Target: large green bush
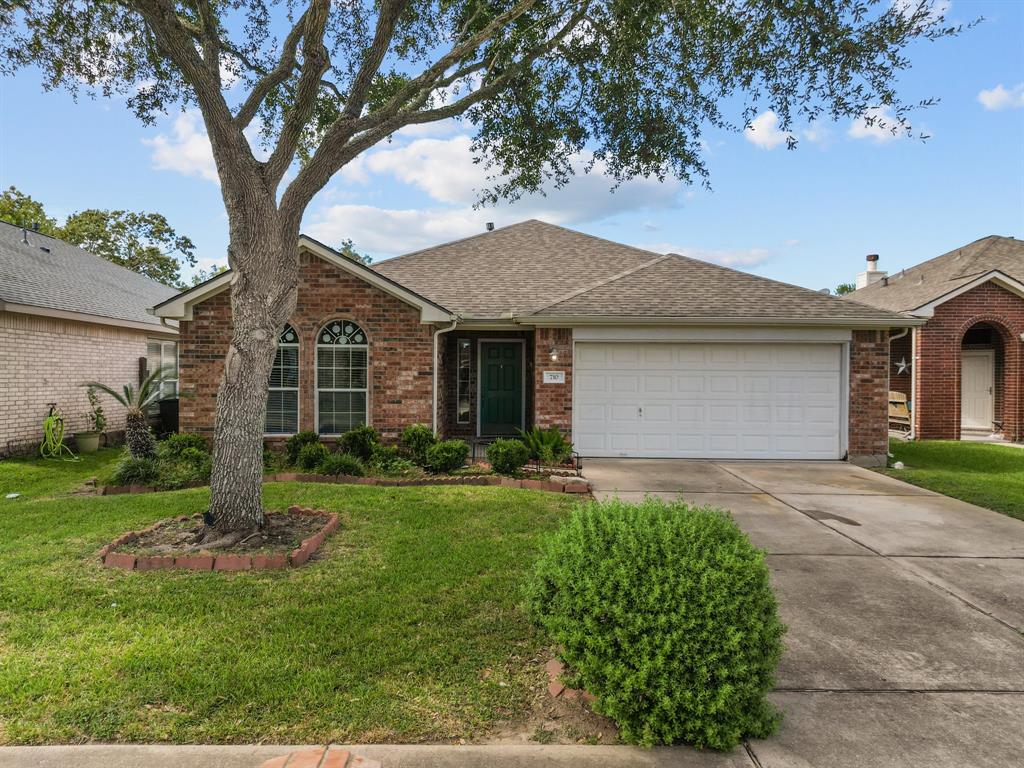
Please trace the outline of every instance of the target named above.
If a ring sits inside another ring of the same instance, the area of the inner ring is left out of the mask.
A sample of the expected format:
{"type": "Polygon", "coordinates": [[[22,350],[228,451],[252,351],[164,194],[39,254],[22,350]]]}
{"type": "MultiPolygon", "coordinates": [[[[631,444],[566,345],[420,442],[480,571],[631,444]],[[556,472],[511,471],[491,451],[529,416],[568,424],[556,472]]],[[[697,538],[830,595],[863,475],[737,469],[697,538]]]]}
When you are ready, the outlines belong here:
{"type": "Polygon", "coordinates": [[[572,676],[569,682],[596,695],[596,710],[616,720],[625,741],[648,745],[684,742],[695,746],[729,750],[744,737],[765,737],[775,729],[779,717],[765,698],[773,686],[783,632],[763,555],[723,511],[649,499],[639,504],[612,501],[580,505],[551,538],[527,591],[531,614],[559,647],[572,676]]]}
{"type": "Polygon", "coordinates": [[[285,444],[285,452],[289,466],[297,466],[299,459],[299,454],[305,446],[312,444],[319,443],[319,435],[313,431],[308,430],[297,433],[288,438],[285,444]]]}
{"type": "Polygon", "coordinates": [[[327,456],[322,460],[317,469],[318,472],[325,475],[335,475],[362,476],[366,473],[363,463],[356,457],[348,453],[342,452],[336,452],[327,456]]]}
{"type": "Polygon", "coordinates": [[[296,465],[300,468],[311,472],[317,470],[330,453],[327,447],[321,443],[317,442],[304,445],[299,452],[296,465]]]}
{"type": "Polygon", "coordinates": [[[425,466],[427,461],[426,454],[430,447],[437,443],[437,437],[429,427],[421,424],[413,424],[403,430],[401,436],[401,445],[410,459],[420,466],[425,466]]]}
{"type": "Polygon", "coordinates": [[[486,458],[496,472],[509,475],[517,473],[526,463],[529,458],[529,449],[522,441],[514,439],[497,439],[486,448],[486,458]]]}
{"type": "Polygon", "coordinates": [[[170,457],[179,457],[186,449],[195,449],[203,452],[207,452],[207,445],[206,438],[199,434],[185,433],[175,433],[168,436],[157,444],[157,451],[158,455],[170,457]]]}
{"type": "Polygon", "coordinates": [[[371,460],[374,449],[379,443],[379,437],[377,431],[370,426],[362,425],[354,428],[343,434],[338,440],[339,450],[350,454],[365,462],[371,460]]]}
{"type": "Polygon", "coordinates": [[[142,485],[156,484],[160,473],[159,466],[155,458],[134,457],[126,451],[116,466],[113,477],[114,484],[119,486],[142,485]]]}
{"type": "Polygon", "coordinates": [[[469,448],[466,442],[460,439],[452,439],[439,442],[430,447],[426,452],[426,468],[432,472],[442,474],[451,472],[463,466],[468,455],[469,448]]]}

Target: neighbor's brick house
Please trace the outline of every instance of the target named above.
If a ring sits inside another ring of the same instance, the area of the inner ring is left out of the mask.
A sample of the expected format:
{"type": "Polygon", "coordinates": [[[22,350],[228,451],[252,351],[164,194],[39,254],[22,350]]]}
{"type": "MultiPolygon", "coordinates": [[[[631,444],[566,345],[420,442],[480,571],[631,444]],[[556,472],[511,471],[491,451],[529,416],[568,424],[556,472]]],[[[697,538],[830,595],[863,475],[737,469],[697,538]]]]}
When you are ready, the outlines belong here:
{"type": "Polygon", "coordinates": [[[958,439],[972,432],[981,435],[998,434],[1009,441],[1024,441],[1024,372],[1021,348],[1024,332],[1024,243],[1013,238],[990,236],[891,276],[874,268],[877,257],[870,257],[868,270],[860,276],[861,287],[847,298],[880,309],[904,312],[921,318],[925,323],[892,340],[890,355],[890,388],[906,395],[910,399],[913,437],[924,439],[958,439]]]}
{"type": "MultiPolygon", "coordinates": [[[[153,364],[161,358],[170,365],[174,362],[177,332],[147,311],[153,304],[175,294],[175,290],[59,240],[0,221],[0,435],[0,455],[35,451],[42,438],[42,423],[53,403],[63,412],[67,438],[86,428],[87,394],[82,382],[97,380],[116,387],[138,381],[141,366],[153,364]]],[[[106,402],[109,434],[124,430],[124,413],[106,402]]],[[[171,368],[163,385],[173,395],[176,375],[171,368]]]]}
{"type": "MultiPolygon", "coordinates": [[[[901,314],[843,302],[836,298],[675,255],[657,255],[533,220],[366,267],[304,236],[301,243],[298,309],[282,331],[268,398],[267,438],[280,440],[301,429],[315,430],[329,438],[358,423],[369,423],[391,440],[409,423],[426,423],[443,435],[485,440],[531,426],[556,427],[570,436],[583,456],[616,456],[855,459],[878,463],[887,451],[888,331],[917,322],[901,314]]],[[[231,332],[229,297],[232,275],[225,273],[156,307],[157,315],[180,322],[181,429],[210,434],[214,425],[215,397],[231,332]]]]}

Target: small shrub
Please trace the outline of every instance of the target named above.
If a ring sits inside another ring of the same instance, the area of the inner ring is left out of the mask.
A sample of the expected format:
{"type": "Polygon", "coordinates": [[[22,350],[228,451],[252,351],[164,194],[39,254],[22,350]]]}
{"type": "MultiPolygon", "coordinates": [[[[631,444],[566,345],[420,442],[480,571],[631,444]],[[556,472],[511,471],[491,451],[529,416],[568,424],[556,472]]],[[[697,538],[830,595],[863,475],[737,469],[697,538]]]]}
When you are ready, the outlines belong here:
{"type": "Polygon", "coordinates": [[[318,466],[317,471],[322,474],[336,476],[340,475],[357,476],[362,476],[366,473],[363,464],[358,458],[348,453],[342,452],[336,452],[325,457],[318,466]]]}
{"type": "Polygon", "coordinates": [[[196,483],[205,483],[209,481],[212,468],[212,460],[209,452],[193,447],[183,449],[179,458],[158,458],[159,478],[156,485],[161,488],[168,489],[178,488],[196,483]]]}
{"type": "Polygon", "coordinates": [[[410,459],[420,466],[425,466],[427,462],[426,454],[430,447],[438,442],[436,435],[429,427],[421,424],[413,424],[404,429],[401,436],[401,445],[410,459]]]}
{"type": "Polygon", "coordinates": [[[320,442],[305,444],[299,452],[298,459],[296,463],[299,468],[310,472],[315,471],[328,456],[329,452],[328,448],[320,442]]]}
{"type": "Polygon", "coordinates": [[[558,428],[553,426],[546,430],[535,426],[529,431],[518,430],[522,440],[529,450],[530,458],[542,464],[553,465],[561,464],[569,460],[572,454],[572,443],[566,440],[558,428]]]}
{"type": "Polygon", "coordinates": [[[525,464],[529,458],[529,449],[522,441],[514,439],[497,439],[487,447],[486,454],[488,461],[496,472],[509,475],[517,473],[525,464]]]}
{"type": "Polygon", "coordinates": [[[289,466],[298,466],[299,456],[304,446],[319,443],[319,436],[316,432],[310,431],[302,431],[287,439],[285,446],[285,452],[289,466]]]}
{"type": "Polygon", "coordinates": [[[778,715],[765,697],[772,688],[785,628],[780,622],[763,555],[723,511],[647,499],[638,505],[617,501],[579,505],[565,523],[553,534],[529,584],[526,597],[531,615],[563,650],[561,655],[573,675],[569,682],[596,695],[595,709],[617,721],[624,740],[645,745],[681,742],[724,750],[737,745],[743,737],[767,737],[777,725],[778,715]]]}
{"type": "Polygon", "coordinates": [[[119,486],[142,485],[150,485],[156,482],[159,476],[159,466],[155,458],[136,458],[126,452],[117,465],[113,477],[114,484],[119,486]]]}
{"type": "Polygon", "coordinates": [[[158,455],[170,457],[177,457],[181,455],[183,451],[190,449],[196,449],[204,453],[208,452],[206,439],[202,435],[187,433],[177,433],[170,435],[166,438],[158,443],[157,447],[158,455]]]}
{"type": "Polygon", "coordinates": [[[382,470],[388,470],[397,462],[403,461],[398,449],[393,446],[382,445],[378,444],[374,448],[369,462],[372,467],[382,470]]]}
{"type": "Polygon", "coordinates": [[[442,474],[451,472],[463,466],[468,455],[469,448],[466,442],[460,439],[453,439],[438,442],[429,448],[426,453],[426,468],[435,473],[442,474]]]}
{"type": "Polygon", "coordinates": [[[288,465],[287,457],[284,451],[276,450],[264,445],[263,454],[264,473],[271,474],[284,470],[288,465]]]}
{"type": "Polygon", "coordinates": [[[375,446],[379,445],[379,437],[377,431],[372,427],[364,425],[353,428],[338,438],[339,450],[349,453],[365,462],[370,460],[375,446]]]}

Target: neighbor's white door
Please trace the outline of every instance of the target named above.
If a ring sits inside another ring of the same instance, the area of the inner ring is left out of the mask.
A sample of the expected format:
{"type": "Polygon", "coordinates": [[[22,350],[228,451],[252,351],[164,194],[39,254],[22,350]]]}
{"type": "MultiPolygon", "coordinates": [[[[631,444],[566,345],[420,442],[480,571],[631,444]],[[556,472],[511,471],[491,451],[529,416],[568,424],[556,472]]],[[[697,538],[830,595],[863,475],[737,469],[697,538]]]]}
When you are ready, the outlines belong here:
{"type": "Polygon", "coordinates": [[[840,344],[776,343],[669,343],[577,342],[574,357],[574,444],[582,456],[605,457],[727,458],[746,459],[839,459],[842,455],[842,369],[840,344]]]}
{"type": "Polygon", "coordinates": [[[980,429],[989,430],[993,429],[994,413],[993,385],[994,381],[994,350],[963,350],[961,361],[961,428],[966,429],[980,429]]]}

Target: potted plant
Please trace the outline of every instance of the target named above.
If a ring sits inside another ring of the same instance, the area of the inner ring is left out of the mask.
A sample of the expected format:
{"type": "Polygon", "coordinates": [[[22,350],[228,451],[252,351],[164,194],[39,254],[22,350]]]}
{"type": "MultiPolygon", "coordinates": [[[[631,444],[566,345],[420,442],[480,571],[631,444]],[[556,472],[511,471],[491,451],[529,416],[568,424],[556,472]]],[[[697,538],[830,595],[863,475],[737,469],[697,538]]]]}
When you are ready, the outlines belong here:
{"type": "Polygon", "coordinates": [[[80,453],[93,453],[98,450],[100,438],[107,424],[107,420],[98,396],[94,388],[89,386],[87,393],[90,409],[85,415],[91,429],[74,434],[75,443],[80,453]]]}

